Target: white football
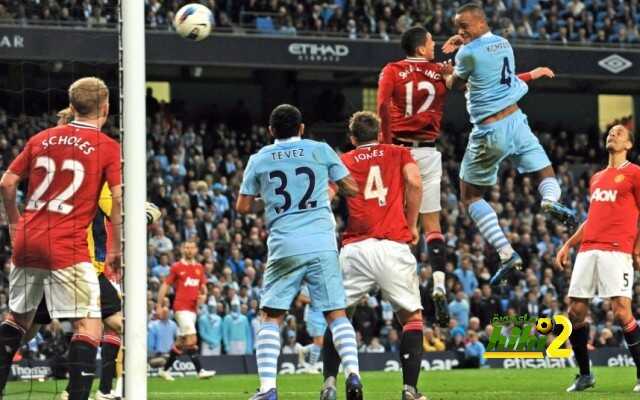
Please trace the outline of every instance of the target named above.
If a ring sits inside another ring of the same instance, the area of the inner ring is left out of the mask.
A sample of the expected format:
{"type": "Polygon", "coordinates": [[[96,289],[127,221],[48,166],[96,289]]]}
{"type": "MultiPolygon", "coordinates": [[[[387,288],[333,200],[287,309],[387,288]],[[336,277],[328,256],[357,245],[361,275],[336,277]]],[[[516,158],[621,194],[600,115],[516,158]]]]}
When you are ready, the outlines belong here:
{"type": "Polygon", "coordinates": [[[208,37],[211,31],[213,23],[213,14],[206,6],[196,3],[188,4],[179,9],[174,19],[174,26],[179,35],[189,40],[200,41],[208,37]]]}

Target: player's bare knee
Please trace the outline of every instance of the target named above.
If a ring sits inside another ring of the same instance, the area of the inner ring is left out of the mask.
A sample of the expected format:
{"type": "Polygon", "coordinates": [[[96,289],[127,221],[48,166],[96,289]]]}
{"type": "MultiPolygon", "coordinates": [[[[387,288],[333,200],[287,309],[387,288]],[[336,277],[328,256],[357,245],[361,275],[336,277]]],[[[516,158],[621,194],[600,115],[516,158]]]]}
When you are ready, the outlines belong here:
{"type": "Polygon", "coordinates": [[[330,323],[337,319],[342,317],[346,317],[347,315],[344,309],[340,309],[338,310],[334,310],[326,312],[325,313],[325,317],[327,321],[327,323],[330,323]]]}
{"type": "Polygon", "coordinates": [[[404,310],[400,310],[397,312],[397,316],[400,322],[403,326],[411,322],[418,322],[422,324],[423,320],[421,310],[410,311],[404,310]]]}
{"type": "Polygon", "coordinates": [[[81,319],[76,319],[73,323],[74,329],[74,333],[87,335],[93,338],[98,342],[102,336],[102,321],[97,318],[83,318],[81,319]]]}
{"type": "Polygon", "coordinates": [[[112,331],[118,335],[122,335],[123,329],[122,315],[119,313],[117,313],[103,320],[104,325],[106,330],[107,329],[108,329],[112,331]]]}
{"type": "Polygon", "coordinates": [[[569,308],[568,314],[571,322],[575,327],[584,323],[588,309],[587,305],[581,301],[573,301],[569,308]]]}
{"type": "Polygon", "coordinates": [[[284,310],[280,310],[264,307],[261,309],[262,313],[262,322],[273,322],[279,324],[283,322],[286,311],[284,310]]]}

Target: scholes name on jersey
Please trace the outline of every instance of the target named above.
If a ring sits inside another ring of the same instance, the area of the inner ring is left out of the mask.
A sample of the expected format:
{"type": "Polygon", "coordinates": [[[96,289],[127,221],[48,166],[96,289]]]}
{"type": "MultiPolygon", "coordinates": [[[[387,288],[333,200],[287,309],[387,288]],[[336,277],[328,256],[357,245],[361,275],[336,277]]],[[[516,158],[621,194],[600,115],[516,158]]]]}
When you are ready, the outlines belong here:
{"type": "Polygon", "coordinates": [[[51,146],[65,145],[66,146],[74,146],[84,153],[82,154],[88,155],[95,151],[95,147],[88,141],[82,139],[82,138],[74,136],[51,136],[42,141],[42,145],[45,149],[51,146]]]}
{"type": "Polygon", "coordinates": [[[384,150],[382,150],[374,149],[374,150],[368,153],[362,153],[354,154],[353,159],[357,162],[369,160],[380,157],[384,157],[384,150]]]}
{"type": "Polygon", "coordinates": [[[294,149],[283,151],[278,151],[271,153],[273,160],[291,159],[295,158],[299,158],[304,156],[304,149],[300,148],[296,149],[294,149]]]}

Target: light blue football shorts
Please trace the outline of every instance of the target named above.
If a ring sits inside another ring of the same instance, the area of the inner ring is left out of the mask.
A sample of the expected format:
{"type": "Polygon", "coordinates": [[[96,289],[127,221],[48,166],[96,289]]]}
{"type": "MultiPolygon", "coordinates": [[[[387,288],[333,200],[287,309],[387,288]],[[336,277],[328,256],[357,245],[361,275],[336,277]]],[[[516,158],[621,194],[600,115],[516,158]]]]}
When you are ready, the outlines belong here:
{"type": "Polygon", "coordinates": [[[280,258],[267,263],[263,286],[263,293],[260,306],[279,310],[289,310],[295,297],[299,292],[303,281],[307,283],[312,304],[315,310],[322,311],[329,311],[346,308],[346,298],[342,280],[342,276],[337,251],[324,251],[280,258]]]}
{"type": "Polygon", "coordinates": [[[503,119],[489,124],[476,124],[472,130],[462,162],[459,177],[465,182],[479,186],[492,186],[496,184],[499,167],[502,160],[509,158],[521,174],[539,171],[550,165],[550,161],[538,139],[533,133],[530,128],[525,114],[519,110],[503,119]]]}

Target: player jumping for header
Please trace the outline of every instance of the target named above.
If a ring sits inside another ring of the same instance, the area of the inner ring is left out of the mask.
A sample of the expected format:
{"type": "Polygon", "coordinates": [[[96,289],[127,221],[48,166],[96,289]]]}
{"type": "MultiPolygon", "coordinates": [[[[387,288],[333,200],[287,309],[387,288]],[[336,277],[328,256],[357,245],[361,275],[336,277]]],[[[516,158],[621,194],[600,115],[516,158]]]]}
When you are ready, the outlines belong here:
{"type": "Polygon", "coordinates": [[[609,158],[608,167],[593,175],[590,181],[590,204],[587,219],[562,247],[555,258],[560,267],[568,267],[571,249],[579,246],[572,273],[568,295],[570,299],[569,314],[573,329],[570,338],[573,350],[580,372],[575,381],[566,391],[571,392],[584,390],[595,385],[595,377],[591,374],[587,345],[589,337],[589,326],[585,319],[589,309],[589,301],[596,295],[601,298],[610,298],[613,312],[616,320],[623,330],[626,343],[636,365],[637,382],[632,391],[640,393],[640,329],[632,313],[631,304],[634,276],[633,262],[640,266],[640,240],[638,226],[640,211],[640,167],[626,160],[628,153],[633,147],[634,137],[630,130],[621,125],[610,128],[606,141],[609,158]]]}
{"type": "Polygon", "coordinates": [[[528,87],[515,73],[515,61],[512,47],[506,39],[491,33],[482,7],[475,4],[468,4],[459,8],[455,16],[458,34],[450,38],[443,46],[444,53],[450,53],[461,47],[455,58],[456,62],[453,74],[447,78],[447,88],[466,89],[467,107],[473,127],[462,162],[460,173],[460,187],[462,199],[481,234],[498,252],[502,264],[490,281],[493,286],[499,284],[511,273],[522,268],[522,259],[514,250],[500,227],[497,215],[483,196],[487,188],[496,184],[499,165],[502,160],[509,158],[521,173],[535,173],[539,179],[538,190],[542,198],[541,208],[552,216],[569,225],[575,224],[575,212],[560,203],[561,190],[550,162],[543,148],[529,127],[526,116],[516,104],[528,92],[528,87]]]}
{"type": "Polygon", "coordinates": [[[264,289],[260,306],[264,316],[256,338],[258,372],[260,379],[260,389],[251,400],[277,400],[276,383],[277,363],[280,352],[280,326],[294,298],[300,290],[303,280],[307,283],[312,305],[324,313],[347,377],[346,400],[361,400],[363,395],[360,380],[355,331],[345,313],[346,300],[338,258],[334,219],[329,202],[329,181],[334,181],[346,195],[355,195],[358,190],[357,185],[335,152],[326,144],[301,138],[304,132],[301,113],[296,107],[284,104],[275,108],[271,114],[269,132],[275,139],[275,144],[264,147],[251,157],[246,167],[236,208],[239,213],[249,213],[254,207],[254,199],[259,195],[264,201],[267,224],[270,231],[268,242],[268,261],[264,277],[264,289]]]}
{"type": "MultiPolygon", "coordinates": [[[[437,63],[433,62],[435,44],[429,32],[421,27],[413,27],[403,34],[401,42],[406,58],[386,65],[380,75],[377,101],[384,143],[392,143],[411,148],[411,153],[419,168],[422,181],[422,194],[420,208],[420,218],[428,249],[430,263],[433,269],[433,296],[436,318],[440,326],[445,327],[449,324],[448,308],[445,284],[446,250],[440,224],[440,206],[442,167],[441,154],[436,147],[436,141],[440,136],[440,128],[446,96],[448,92],[445,82],[452,69],[450,63],[437,63]]],[[[540,67],[527,73],[519,74],[519,78],[526,81],[554,75],[548,68],[540,67]]]]}

